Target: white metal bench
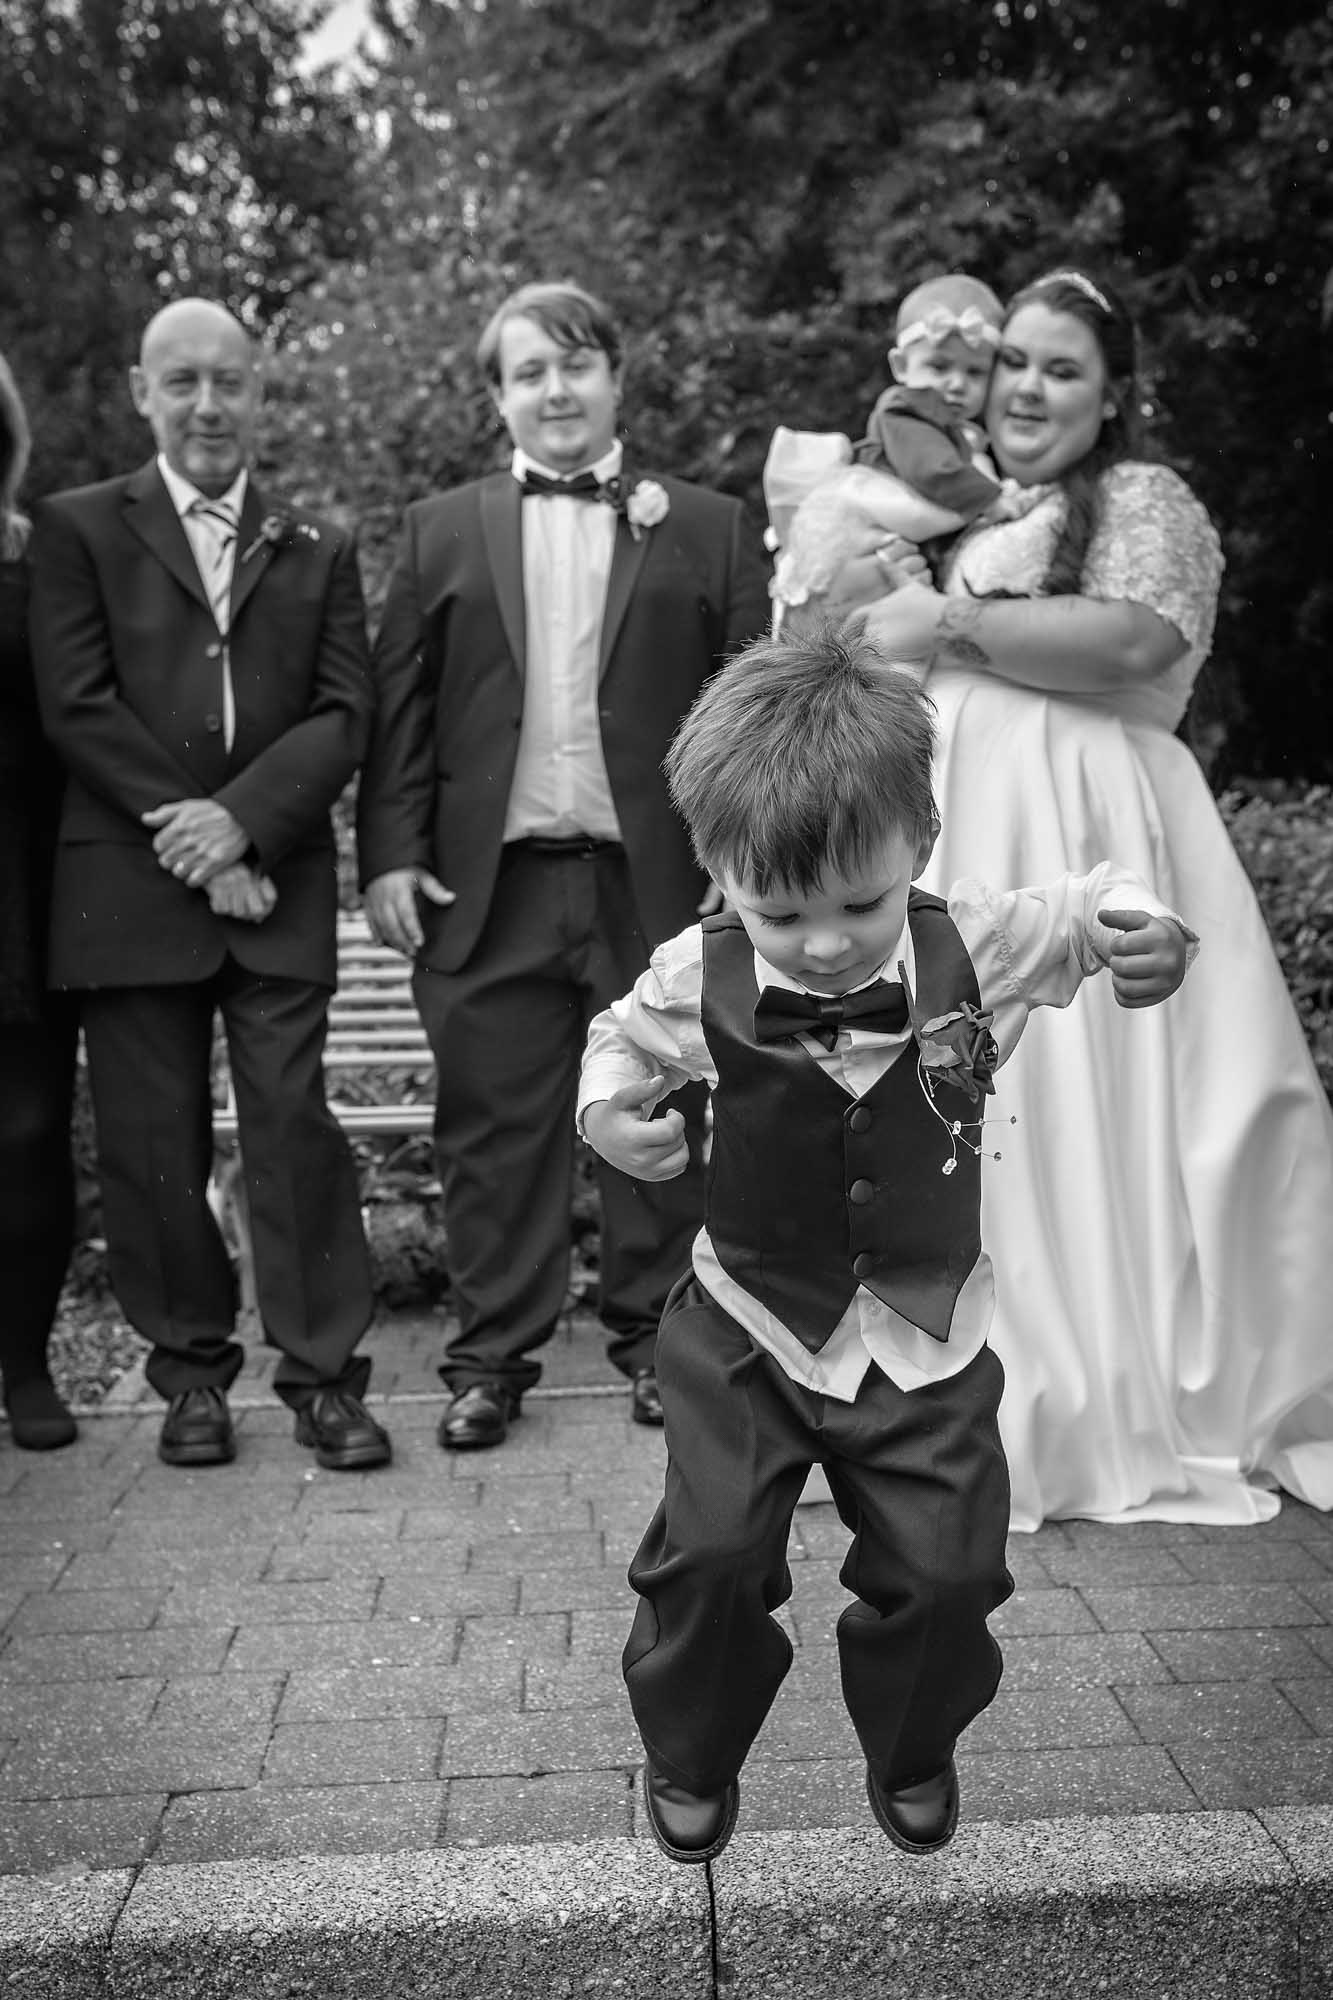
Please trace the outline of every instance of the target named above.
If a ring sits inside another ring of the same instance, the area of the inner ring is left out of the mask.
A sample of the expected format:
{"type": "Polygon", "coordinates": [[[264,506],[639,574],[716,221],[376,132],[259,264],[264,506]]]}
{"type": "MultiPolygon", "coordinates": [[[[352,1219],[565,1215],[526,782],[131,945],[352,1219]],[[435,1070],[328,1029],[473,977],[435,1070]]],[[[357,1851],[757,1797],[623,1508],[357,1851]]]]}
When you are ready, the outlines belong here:
{"type": "MultiPolygon", "coordinates": [[[[343,913],[338,918],[338,984],[330,1004],[324,1067],[329,1108],[349,1136],[418,1136],[432,1133],[434,1117],[434,1075],[432,1055],[411,994],[411,963],[396,952],[375,942],[361,913],[343,913]]],[[[245,1197],[234,1092],[222,1044],[217,1076],[222,1096],[213,1113],[215,1157],[210,1199],[237,1256],[243,1307],[253,1308],[256,1302],[252,1245],[245,1197]]]]}

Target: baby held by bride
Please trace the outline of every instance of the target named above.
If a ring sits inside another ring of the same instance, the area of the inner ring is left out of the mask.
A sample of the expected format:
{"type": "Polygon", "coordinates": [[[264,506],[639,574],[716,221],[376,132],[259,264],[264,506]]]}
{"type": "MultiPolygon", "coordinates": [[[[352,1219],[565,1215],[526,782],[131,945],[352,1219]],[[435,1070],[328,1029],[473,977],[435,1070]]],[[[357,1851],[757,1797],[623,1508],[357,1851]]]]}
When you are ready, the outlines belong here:
{"type": "Polygon", "coordinates": [[[776,429],[766,463],[763,484],[770,518],[770,542],[779,552],[771,589],[775,602],[775,629],[790,630],[793,611],[802,606],[821,616],[855,608],[837,587],[844,562],[871,553],[893,536],[917,544],[958,532],[994,504],[1001,489],[980,424],[1004,313],[991,288],[966,274],[947,274],[914,287],[900,305],[889,361],[894,381],[876,400],[863,437],[855,446],[845,434],[776,429]]]}

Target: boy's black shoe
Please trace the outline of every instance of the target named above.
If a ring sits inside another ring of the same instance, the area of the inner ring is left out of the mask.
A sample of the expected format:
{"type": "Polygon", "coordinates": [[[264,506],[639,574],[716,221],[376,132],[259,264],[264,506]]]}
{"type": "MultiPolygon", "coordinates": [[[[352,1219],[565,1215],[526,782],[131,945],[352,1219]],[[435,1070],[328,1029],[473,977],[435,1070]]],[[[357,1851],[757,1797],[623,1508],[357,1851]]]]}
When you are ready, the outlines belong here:
{"type": "Polygon", "coordinates": [[[866,1789],[872,1812],[880,1827],[898,1847],[909,1854],[924,1855],[945,1847],[955,1834],[959,1813],[959,1789],[955,1764],[952,1757],[941,1772],[923,1782],[890,1790],[882,1787],[871,1769],[867,1767],[866,1789]]]}
{"type": "Polygon", "coordinates": [[[739,1803],[739,1785],[733,1781],[720,1795],[697,1796],[672,1783],[646,1762],[643,1774],[643,1791],[650,1828],[659,1847],[671,1860],[686,1864],[700,1864],[715,1858],[727,1845],[735,1828],[739,1803]]]}

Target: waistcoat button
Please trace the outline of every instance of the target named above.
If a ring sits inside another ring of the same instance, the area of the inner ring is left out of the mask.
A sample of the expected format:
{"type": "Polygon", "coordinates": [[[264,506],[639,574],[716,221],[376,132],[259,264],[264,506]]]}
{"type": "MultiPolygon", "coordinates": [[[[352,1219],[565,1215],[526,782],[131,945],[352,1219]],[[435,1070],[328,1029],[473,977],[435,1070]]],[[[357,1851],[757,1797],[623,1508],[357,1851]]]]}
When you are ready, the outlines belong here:
{"type": "Polygon", "coordinates": [[[216,642],[211,642],[205,648],[205,657],[211,660],[219,658],[222,652],[222,647],[220,643],[216,642]]]}
{"type": "Polygon", "coordinates": [[[848,1191],[849,1200],[854,1204],[860,1206],[870,1203],[873,1199],[875,1190],[872,1182],[864,1178],[858,1178],[851,1185],[848,1191]]]}
{"type": "Polygon", "coordinates": [[[873,1122],[873,1116],[870,1110],[864,1105],[858,1105],[847,1115],[847,1123],[850,1130],[858,1134],[863,1133],[869,1129],[873,1122]]]}
{"type": "Polygon", "coordinates": [[[864,1252],[857,1255],[853,1262],[852,1267],[853,1274],[859,1278],[866,1278],[874,1273],[876,1266],[876,1260],[873,1255],[864,1252]]]}

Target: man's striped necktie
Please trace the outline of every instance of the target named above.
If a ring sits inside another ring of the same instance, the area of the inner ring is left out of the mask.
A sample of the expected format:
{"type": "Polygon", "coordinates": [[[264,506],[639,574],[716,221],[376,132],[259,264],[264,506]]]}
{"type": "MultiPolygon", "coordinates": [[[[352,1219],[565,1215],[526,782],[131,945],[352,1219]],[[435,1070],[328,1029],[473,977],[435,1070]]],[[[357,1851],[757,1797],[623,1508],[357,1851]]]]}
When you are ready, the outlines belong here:
{"type": "Polygon", "coordinates": [[[223,634],[228,630],[234,551],[238,534],[239,517],[237,511],[224,500],[199,497],[192,502],[189,511],[191,517],[203,530],[200,568],[216,623],[223,634]]]}

